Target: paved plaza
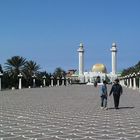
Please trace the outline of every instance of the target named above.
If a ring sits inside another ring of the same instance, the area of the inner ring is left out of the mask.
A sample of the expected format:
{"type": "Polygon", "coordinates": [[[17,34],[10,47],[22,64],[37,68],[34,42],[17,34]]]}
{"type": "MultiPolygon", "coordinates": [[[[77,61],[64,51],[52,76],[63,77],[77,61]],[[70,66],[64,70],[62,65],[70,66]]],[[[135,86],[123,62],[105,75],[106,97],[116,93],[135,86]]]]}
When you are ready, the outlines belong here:
{"type": "MultiPolygon", "coordinates": [[[[71,86],[52,87],[42,88],[26,89],[18,90],[0,91],[0,140],[140,140],[140,94],[137,90],[133,90],[124,88],[124,92],[121,98],[120,103],[120,109],[115,110],[113,106],[113,99],[108,100],[108,110],[101,110],[100,107],[99,89],[93,86],[79,85],[69,85],[71,86]]],[[[110,87],[107,88],[110,89],[110,87]]]]}

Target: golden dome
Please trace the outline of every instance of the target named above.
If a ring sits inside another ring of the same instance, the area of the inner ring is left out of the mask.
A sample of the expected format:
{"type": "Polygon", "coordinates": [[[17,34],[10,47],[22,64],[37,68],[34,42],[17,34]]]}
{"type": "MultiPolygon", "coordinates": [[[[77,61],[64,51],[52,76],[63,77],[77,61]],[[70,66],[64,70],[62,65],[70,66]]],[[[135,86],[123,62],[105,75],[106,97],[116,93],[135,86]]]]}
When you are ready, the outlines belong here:
{"type": "Polygon", "coordinates": [[[92,66],[92,72],[98,72],[103,73],[107,73],[107,72],[106,68],[104,64],[96,64],[92,66]]]}

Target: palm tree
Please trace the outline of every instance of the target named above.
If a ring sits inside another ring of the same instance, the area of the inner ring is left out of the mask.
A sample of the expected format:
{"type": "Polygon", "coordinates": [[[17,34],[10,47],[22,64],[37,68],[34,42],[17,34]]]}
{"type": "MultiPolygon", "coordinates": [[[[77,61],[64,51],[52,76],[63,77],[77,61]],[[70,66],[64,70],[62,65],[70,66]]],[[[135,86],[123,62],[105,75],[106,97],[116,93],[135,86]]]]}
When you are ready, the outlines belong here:
{"type": "Polygon", "coordinates": [[[26,62],[26,59],[22,57],[18,56],[14,56],[10,59],[7,59],[7,62],[5,63],[6,67],[5,65],[5,70],[9,73],[14,76],[16,76],[21,72],[23,71],[24,66],[26,62]]]}
{"type": "Polygon", "coordinates": [[[121,76],[123,76],[131,74],[135,72],[136,73],[140,71],[140,60],[137,64],[128,68],[123,70],[121,76]]]}
{"type": "Polygon", "coordinates": [[[57,68],[56,68],[53,74],[55,77],[61,77],[65,76],[66,72],[62,69],[59,67],[57,68]]]}
{"type": "Polygon", "coordinates": [[[62,68],[58,67],[59,68],[56,68],[53,74],[54,76],[54,84],[58,83],[57,82],[57,77],[59,77],[60,79],[60,84],[62,83],[62,79],[61,78],[63,77],[67,74],[66,73],[62,68]]]}
{"type": "Polygon", "coordinates": [[[38,74],[38,70],[40,69],[40,65],[39,65],[35,62],[31,60],[29,61],[27,61],[24,67],[25,78],[27,81],[29,86],[30,85],[31,86],[32,81],[32,77],[34,74],[38,74]]]}
{"type": "Polygon", "coordinates": [[[5,63],[5,69],[6,71],[9,75],[12,81],[13,82],[11,82],[14,87],[17,83],[18,77],[18,76],[19,73],[23,73],[24,66],[26,63],[26,59],[20,56],[14,56],[11,58],[6,60],[8,61],[5,63]]]}
{"type": "Polygon", "coordinates": [[[0,72],[3,73],[3,70],[1,64],[0,65],[0,72]]]}
{"type": "Polygon", "coordinates": [[[39,65],[35,62],[31,60],[29,61],[27,61],[24,67],[24,70],[28,76],[32,76],[33,74],[37,73],[40,68],[40,65],[39,65]]]}

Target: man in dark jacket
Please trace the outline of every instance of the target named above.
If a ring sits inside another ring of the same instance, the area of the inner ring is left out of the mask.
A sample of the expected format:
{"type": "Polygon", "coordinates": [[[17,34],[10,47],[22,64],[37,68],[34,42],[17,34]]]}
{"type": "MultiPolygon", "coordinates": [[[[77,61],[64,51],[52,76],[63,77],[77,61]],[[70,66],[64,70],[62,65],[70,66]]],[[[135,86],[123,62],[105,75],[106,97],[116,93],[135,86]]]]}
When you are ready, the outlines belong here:
{"type": "Polygon", "coordinates": [[[121,95],[123,91],[122,87],[119,83],[119,79],[116,79],[115,82],[112,87],[109,95],[110,97],[113,92],[114,102],[115,109],[118,109],[119,104],[120,96],[121,95]]]}

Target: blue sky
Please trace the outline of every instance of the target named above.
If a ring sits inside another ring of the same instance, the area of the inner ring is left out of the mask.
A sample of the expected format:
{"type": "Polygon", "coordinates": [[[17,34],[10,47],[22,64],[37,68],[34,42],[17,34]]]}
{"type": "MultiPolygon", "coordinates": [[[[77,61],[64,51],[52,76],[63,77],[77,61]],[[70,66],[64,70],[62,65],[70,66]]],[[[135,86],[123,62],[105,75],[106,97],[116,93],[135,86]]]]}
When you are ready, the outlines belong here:
{"type": "Polygon", "coordinates": [[[33,60],[37,62],[41,66],[41,70],[45,70],[49,72],[53,72],[56,67],[60,67],[65,70],[72,69],[78,69],[78,52],[77,54],[78,45],[82,42],[85,47],[85,70],[90,70],[93,64],[102,63],[106,65],[108,72],[112,71],[111,70],[111,55],[110,50],[112,42],[116,42],[118,49],[117,59],[118,61],[118,71],[122,70],[127,67],[135,65],[140,59],[140,54],[139,56],[140,49],[139,45],[140,35],[140,0],[0,0],[0,63],[3,67],[7,59],[11,58],[13,56],[18,55],[27,58],[27,60],[33,60]]]}

